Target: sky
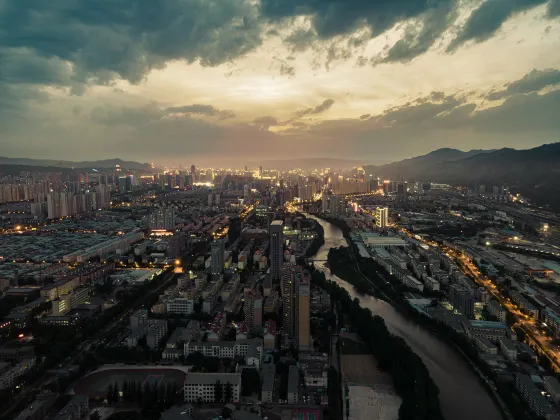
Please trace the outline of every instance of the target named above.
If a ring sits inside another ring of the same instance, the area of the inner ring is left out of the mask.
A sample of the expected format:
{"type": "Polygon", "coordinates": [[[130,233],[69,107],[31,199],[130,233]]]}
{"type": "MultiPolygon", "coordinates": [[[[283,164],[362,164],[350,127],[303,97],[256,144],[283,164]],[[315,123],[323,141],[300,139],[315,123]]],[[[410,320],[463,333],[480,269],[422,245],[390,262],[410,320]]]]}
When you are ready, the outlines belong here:
{"type": "Polygon", "coordinates": [[[560,140],[560,0],[48,0],[0,0],[0,156],[77,160],[120,158],[167,165],[234,164],[257,160],[320,157],[347,158],[375,164],[420,155],[442,147],[464,149],[528,148],[560,140]]]}

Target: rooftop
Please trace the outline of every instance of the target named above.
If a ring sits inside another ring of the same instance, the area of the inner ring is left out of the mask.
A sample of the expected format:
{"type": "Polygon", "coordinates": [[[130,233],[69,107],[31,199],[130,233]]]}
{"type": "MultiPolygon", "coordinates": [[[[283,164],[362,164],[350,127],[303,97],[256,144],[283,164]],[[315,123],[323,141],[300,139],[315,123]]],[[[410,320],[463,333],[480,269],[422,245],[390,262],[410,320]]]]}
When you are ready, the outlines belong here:
{"type": "Polygon", "coordinates": [[[241,373],[189,373],[185,376],[185,385],[209,385],[214,384],[219,381],[224,384],[228,382],[235,385],[241,385],[241,373]]]}
{"type": "Polygon", "coordinates": [[[472,328],[494,329],[506,329],[508,328],[506,324],[502,322],[494,321],[472,320],[470,322],[472,328]]]}

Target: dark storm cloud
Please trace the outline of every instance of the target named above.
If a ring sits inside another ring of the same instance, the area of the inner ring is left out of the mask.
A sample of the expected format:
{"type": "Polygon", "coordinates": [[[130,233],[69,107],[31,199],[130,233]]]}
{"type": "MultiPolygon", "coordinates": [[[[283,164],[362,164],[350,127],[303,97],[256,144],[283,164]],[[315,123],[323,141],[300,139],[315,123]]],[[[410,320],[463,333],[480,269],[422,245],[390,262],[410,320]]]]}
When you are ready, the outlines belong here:
{"type": "Polygon", "coordinates": [[[159,108],[155,103],[146,106],[136,107],[123,106],[119,107],[110,105],[101,107],[94,108],[91,114],[91,120],[99,125],[112,126],[120,125],[137,126],[144,125],[165,119],[179,119],[186,118],[191,115],[205,115],[215,117],[220,120],[223,120],[235,117],[235,113],[230,110],[220,110],[210,105],[196,104],[178,107],[172,107],[164,109],[159,108]],[[168,118],[177,114],[185,114],[180,118],[168,118]]]}
{"type": "Polygon", "coordinates": [[[529,93],[539,91],[547,87],[558,85],[560,84],[560,70],[556,69],[547,69],[541,70],[533,69],[532,71],[519,80],[506,84],[503,90],[491,92],[485,97],[490,100],[495,100],[502,99],[509,96],[517,94],[529,93]]]}
{"type": "Polygon", "coordinates": [[[188,114],[198,114],[203,115],[214,116],[221,120],[226,119],[233,118],[237,115],[233,111],[229,110],[220,110],[210,105],[196,104],[178,107],[171,107],[166,109],[165,112],[169,114],[171,113],[188,114]]]}
{"type": "Polygon", "coordinates": [[[339,35],[345,35],[365,26],[369,28],[374,35],[379,35],[397,23],[410,18],[418,17],[428,10],[443,4],[453,4],[454,0],[419,1],[413,0],[297,0],[293,1],[285,0],[261,0],[261,6],[263,15],[274,21],[302,15],[311,15],[314,30],[320,38],[327,39],[339,35]]]}
{"type": "Polygon", "coordinates": [[[91,113],[91,120],[97,124],[107,126],[119,126],[119,125],[135,127],[144,126],[148,124],[162,119],[166,114],[154,104],[141,107],[121,107],[113,106],[95,107],[91,113]]]}
{"type": "MultiPolygon", "coordinates": [[[[61,1],[27,0],[4,0],[4,5],[0,9],[0,46],[4,58],[8,56],[12,67],[22,67],[32,59],[28,56],[35,54],[38,60],[53,59],[53,63],[42,63],[47,68],[51,68],[49,83],[68,84],[69,74],[77,82],[107,83],[118,76],[135,84],[142,80],[151,69],[163,67],[167,61],[177,59],[189,62],[200,61],[202,65],[213,66],[237,58],[261,44],[261,38],[256,7],[243,0],[164,0],[155,2],[151,0],[65,0],[61,1]],[[60,71],[58,60],[73,64],[64,71],[60,71]],[[23,55],[20,49],[27,49],[23,55]]],[[[43,82],[45,76],[35,71],[28,71],[23,82],[43,82]]]]}
{"type": "Polygon", "coordinates": [[[457,10],[453,2],[447,1],[433,2],[433,6],[422,14],[422,19],[415,24],[410,24],[405,31],[404,36],[393,45],[384,56],[375,60],[378,62],[390,63],[391,62],[409,62],[414,58],[426,52],[438,41],[441,36],[453,22],[457,16],[457,10]]]}
{"type": "Polygon", "coordinates": [[[551,18],[560,17],[560,0],[551,0],[548,7],[548,16],[551,18]]]}
{"type": "Polygon", "coordinates": [[[478,112],[473,115],[470,122],[474,128],[480,131],[499,133],[524,132],[535,132],[544,131],[555,132],[556,139],[560,134],[560,120],[558,117],[558,111],[560,108],[560,90],[556,90],[540,95],[536,93],[517,95],[510,97],[501,105],[478,112]]]}
{"type": "Polygon", "coordinates": [[[514,14],[528,10],[536,6],[547,3],[549,0],[487,0],[474,10],[463,27],[455,38],[448,47],[448,51],[453,51],[466,42],[472,40],[477,42],[481,42],[490,38],[501,28],[502,24],[514,14]]]}
{"type": "Polygon", "coordinates": [[[317,106],[313,108],[308,108],[304,110],[300,111],[297,112],[295,118],[299,118],[306,115],[313,115],[322,113],[326,111],[332,107],[335,101],[332,99],[328,99],[324,101],[324,102],[317,106]]]}

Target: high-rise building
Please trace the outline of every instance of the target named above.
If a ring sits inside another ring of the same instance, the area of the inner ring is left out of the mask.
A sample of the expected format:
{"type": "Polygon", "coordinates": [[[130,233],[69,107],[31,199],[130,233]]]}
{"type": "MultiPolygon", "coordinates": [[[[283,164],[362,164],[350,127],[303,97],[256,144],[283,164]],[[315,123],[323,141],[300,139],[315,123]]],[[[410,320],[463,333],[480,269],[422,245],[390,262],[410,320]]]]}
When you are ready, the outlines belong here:
{"type": "Polygon", "coordinates": [[[169,240],[168,256],[173,259],[181,257],[185,253],[186,247],[186,234],[182,232],[175,232],[169,240]]]}
{"type": "Polygon", "coordinates": [[[125,175],[127,176],[122,176],[118,178],[118,185],[119,193],[131,192],[133,187],[134,179],[133,175],[125,175]]]}
{"type": "Polygon", "coordinates": [[[323,190],[322,194],[321,209],[322,212],[326,214],[329,209],[329,197],[326,190],[323,190]]]}
{"type": "Polygon", "coordinates": [[[342,211],[344,200],[343,198],[339,196],[333,195],[330,199],[329,207],[329,211],[332,216],[339,216],[342,211]]]}
{"type": "Polygon", "coordinates": [[[191,184],[194,184],[196,181],[196,167],[197,166],[193,165],[191,167],[191,184]]]}
{"type": "Polygon", "coordinates": [[[213,193],[210,193],[208,196],[208,206],[210,206],[210,208],[213,204],[213,193]]]}
{"type": "Polygon", "coordinates": [[[459,312],[469,318],[472,318],[474,314],[474,299],[470,290],[458,284],[455,284],[450,287],[449,294],[449,300],[455,311],[459,312]]]}
{"type": "Polygon", "coordinates": [[[282,220],[274,220],[270,225],[269,231],[270,235],[270,259],[271,269],[270,269],[272,280],[279,280],[282,274],[283,252],[283,230],[284,224],[282,220]]]}
{"type": "Polygon", "coordinates": [[[61,211],[60,194],[52,192],[47,195],[47,210],[48,218],[50,219],[61,218],[61,211]]]}
{"type": "Polygon", "coordinates": [[[158,207],[154,208],[153,212],[150,217],[150,228],[153,230],[173,230],[175,226],[175,208],[171,206],[169,207],[158,207]]]}
{"type": "Polygon", "coordinates": [[[303,277],[303,269],[297,265],[291,264],[286,264],[282,270],[282,280],[281,284],[283,315],[283,327],[287,334],[294,338],[296,332],[295,329],[296,324],[295,320],[296,292],[296,284],[298,284],[299,278],[303,277]]]}
{"type": "Polygon", "coordinates": [[[308,272],[301,267],[294,264],[284,265],[282,272],[282,280],[281,285],[283,309],[283,327],[289,338],[289,341],[295,345],[295,347],[302,351],[308,351],[310,342],[310,277],[308,272]]]}
{"type": "Polygon", "coordinates": [[[406,205],[408,200],[407,193],[408,186],[407,183],[401,182],[400,181],[397,185],[397,190],[396,201],[399,206],[404,206],[406,205]]]}
{"type": "Polygon", "coordinates": [[[211,274],[217,275],[222,274],[224,270],[225,256],[225,239],[219,239],[212,242],[211,247],[211,274]]]}
{"type": "Polygon", "coordinates": [[[388,225],[388,215],[389,211],[387,207],[378,207],[376,210],[376,226],[379,228],[386,228],[388,225]]]}
{"type": "Polygon", "coordinates": [[[245,316],[245,320],[249,329],[261,329],[263,322],[262,316],[263,318],[263,298],[258,290],[251,290],[245,294],[244,311],[245,316]]]}
{"type": "Polygon", "coordinates": [[[300,352],[304,352],[309,351],[310,347],[310,277],[308,273],[304,271],[303,277],[299,278],[296,287],[296,331],[297,347],[300,352]]]}

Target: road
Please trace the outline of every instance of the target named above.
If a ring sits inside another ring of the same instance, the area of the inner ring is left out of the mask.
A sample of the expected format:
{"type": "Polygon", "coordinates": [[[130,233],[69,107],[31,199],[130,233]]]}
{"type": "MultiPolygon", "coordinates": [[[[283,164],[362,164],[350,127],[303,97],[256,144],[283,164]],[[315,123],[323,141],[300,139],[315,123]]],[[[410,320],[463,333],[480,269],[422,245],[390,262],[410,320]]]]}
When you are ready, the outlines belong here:
{"type": "MultiPolygon", "coordinates": [[[[441,252],[445,253],[448,257],[457,259],[459,263],[458,265],[464,274],[475,279],[476,283],[486,288],[489,293],[511,314],[515,317],[515,322],[511,327],[518,327],[524,332],[529,343],[536,347],[547,357],[555,371],[560,372],[560,352],[553,349],[550,338],[540,334],[538,328],[535,324],[538,320],[532,318],[520,311],[516,305],[512,303],[510,299],[505,297],[491,280],[484,276],[474,264],[464,254],[434,242],[426,240],[420,237],[414,236],[415,239],[433,247],[439,248],[441,252]]],[[[413,236],[410,232],[403,230],[409,236],[413,236]]]]}
{"type": "MultiPolygon", "coordinates": [[[[91,344],[95,343],[106,333],[118,325],[122,321],[131,314],[132,310],[141,307],[144,301],[155,294],[160,294],[174,279],[173,267],[165,274],[162,283],[155,289],[141,296],[131,304],[124,308],[122,313],[103,328],[97,331],[93,336],[87,337],[76,347],[76,353],[58,369],[66,369],[75,364],[78,359],[83,353],[84,350],[88,350],[91,344]]],[[[0,418],[7,418],[21,402],[31,394],[33,394],[45,386],[52,375],[46,372],[33,383],[26,386],[26,390],[15,400],[6,411],[0,414],[0,418]]],[[[194,261],[198,256],[202,252],[206,249],[208,242],[201,242],[188,254],[179,259],[181,264],[186,267],[194,261]]]]}

